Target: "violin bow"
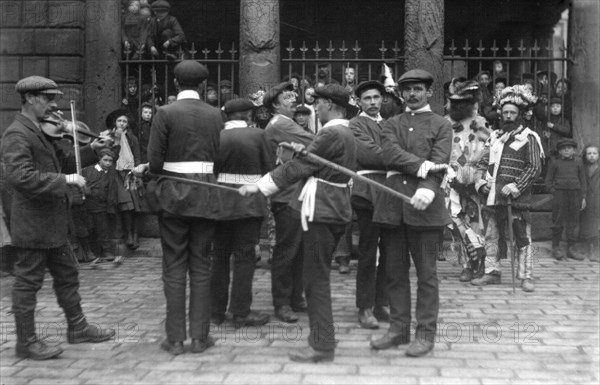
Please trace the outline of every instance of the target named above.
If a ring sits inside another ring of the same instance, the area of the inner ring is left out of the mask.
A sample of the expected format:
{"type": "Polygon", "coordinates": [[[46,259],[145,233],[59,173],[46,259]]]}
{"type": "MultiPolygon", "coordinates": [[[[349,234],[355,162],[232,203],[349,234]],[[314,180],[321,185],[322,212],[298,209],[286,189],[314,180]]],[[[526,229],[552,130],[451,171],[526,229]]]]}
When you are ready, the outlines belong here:
{"type": "MultiPolygon", "coordinates": [[[[77,134],[76,116],[75,107],[75,101],[70,99],[70,107],[72,120],[73,138],[73,143],[75,155],[76,171],[77,174],[80,175],[82,174],[80,152],[78,139],[77,134]]],[[[82,189],[82,199],[85,200],[85,195],[82,189]]]]}

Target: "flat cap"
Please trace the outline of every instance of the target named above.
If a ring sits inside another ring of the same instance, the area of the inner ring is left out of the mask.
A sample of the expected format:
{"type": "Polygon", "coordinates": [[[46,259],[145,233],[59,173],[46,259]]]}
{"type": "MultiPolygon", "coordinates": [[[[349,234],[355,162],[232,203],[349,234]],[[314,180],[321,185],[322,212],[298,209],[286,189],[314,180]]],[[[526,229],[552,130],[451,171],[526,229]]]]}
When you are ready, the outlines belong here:
{"type": "Polygon", "coordinates": [[[432,75],[428,72],[424,70],[418,69],[414,69],[406,72],[397,80],[399,85],[404,83],[415,82],[420,82],[428,84],[432,84],[434,79],[432,75]]]}
{"type": "Polygon", "coordinates": [[[290,82],[283,82],[273,87],[269,90],[266,93],[263,97],[263,105],[268,108],[272,108],[272,103],[276,100],[277,96],[286,90],[293,91],[293,84],[290,82]]]}
{"type": "Polygon", "coordinates": [[[116,158],[116,155],[114,151],[108,148],[102,148],[98,153],[99,158],[101,158],[107,155],[114,159],[116,158]]]}
{"type": "Polygon", "coordinates": [[[219,87],[221,88],[225,87],[232,88],[232,82],[229,80],[228,80],[224,79],[226,80],[221,80],[219,83],[219,87]]]}
{"type": "Polygon", "coordinates": [[[320,97],[333,100],[332,101],[336,104],[340,106],[345,107],[348,105],[350,96],[349,91],[344,87],[339,84],[331,83],[320,87],[318,87],[314,90],[314,94],[315,98],[320,97]]]}
{"type": "Polygon", "coordinates": [[[366,91],[371,89],[375,89],[379,90],[382,95],[386,92],[385,87],[381,82],[375,80],[371,80],[369,81],[364,81],[358,84],[354,91],[355,95],[359,98],[361,97],[362,93],[366,91]]]}
{"type": "Polygon", "coordinates": [[[573,146],[571,147],[577,148],[577,143],[575,140],[568,138],[562,138],[564,139],[559,140],[556,145],[556,149],[559,150],[564,147],[569,146],[573,146]]]}
{"type": "Polygon", "coordinates": [[[18,81],[15,87],[16,91],[21,94],[24,94],[28,92],[32,92],[49,94],[62,95],[63,93],[58,89],[58,85],[53,80],[39,76],[30,76],[25,78],[18,81]]]}
{"type": "Polygon", "coordinates": [[[206,67],[199,63],[194,60],[184,60],[177,64],[174,69],[174,73],[175,77],[180,85],[187,86],[197,86],[208,77],[209,73],[206,67]]]}
{"type": "Polygon", "coordinates": [[[307,107],[304,105],[298,105],[296,109],[295,114],[311,114],[311,110],[307,107]]]}
{"type": "Polygon", "coordinates": [[[169,10],[171,7],[169,3],[167,1],[163,0],[157,0],[152,3],[151,6],[153,10],[169,10]]]}
{"type": "Polygon", "coordinates": [[[240,98],[235,98],[237,99],[232,99],[228,101],[224,104],[224,112],[227,114],[252,110],[254,108],[254,104],[249,100],[240,98]]]}
{"type": "Polygon", "coordinates": [[[563,104],[563,100],[562,99],[557,97],[554,97],[550,99],[549,104],[550,105],[554,104],[558,104],[562,105],[563,104]]]}

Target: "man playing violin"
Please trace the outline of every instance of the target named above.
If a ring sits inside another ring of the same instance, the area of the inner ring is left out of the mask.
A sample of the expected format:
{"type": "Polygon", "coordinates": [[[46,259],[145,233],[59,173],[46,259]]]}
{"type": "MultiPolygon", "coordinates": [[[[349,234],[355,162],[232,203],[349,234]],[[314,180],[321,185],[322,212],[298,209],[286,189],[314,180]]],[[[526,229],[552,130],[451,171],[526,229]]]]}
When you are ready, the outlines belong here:
{"type": "MultiPolygon", "coordinates": [[[[15,278],[12,293],[12,310],[15,316],[17,338],[16,353],[18,357],[42,360],[59,356],[63,351],[60,347],[48,345],[36,336],[34,315],[37,293],[42,286],[47,267],[53,278],[53,285],[59,305],[64,309],[68,325],[67,339],[69,343],[102,342],[110,339],[116,334],[113,329],[102,329],[86,321],[80,303],[78,270],[67,244],[69,205],[67,194],[69,186],[85,188],[86,180],[76,173],[75,154],[65,154],[41,128],[41,123],[57,109],[56,97],[63,94],[54,81],[38,76],[30,76],[19,81],[15,89],[21,96],[22,109],[13,122],[4,132],[0,146],[1,161],[6,181],[14,191],[10,221],[11,234],[17,257],[14,270],[15,278]]],[[[106,145],[100,140],[94,140],[90,145],[81,147],[81,162],[84,167],[98,161],[95,151],[106,145]]]]}

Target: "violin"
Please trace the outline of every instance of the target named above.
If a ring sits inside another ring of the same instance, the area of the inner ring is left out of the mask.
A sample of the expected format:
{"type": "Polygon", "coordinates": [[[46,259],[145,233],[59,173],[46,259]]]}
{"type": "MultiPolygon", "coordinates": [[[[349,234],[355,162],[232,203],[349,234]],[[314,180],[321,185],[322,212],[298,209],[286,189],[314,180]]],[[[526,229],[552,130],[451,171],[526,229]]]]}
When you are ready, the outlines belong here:
{"type": "MultiPolygon", "coordinates": [[[[53,138],[65,138],[73,142],[73,122],[63,118],[60,112],[56,111],[51,113],[51,118],[44,119],[41,123],[41,130],[47,135],[53,138]]],[[[99,139],[101,143],[105,143],[110,146],[113,141],[113,139],[109,137],[99,135],[91,131],[91,130],[84,122],[76,121],[76,136],[79,144],[84,145],[89,144],[94,139],[99,139]]]]}

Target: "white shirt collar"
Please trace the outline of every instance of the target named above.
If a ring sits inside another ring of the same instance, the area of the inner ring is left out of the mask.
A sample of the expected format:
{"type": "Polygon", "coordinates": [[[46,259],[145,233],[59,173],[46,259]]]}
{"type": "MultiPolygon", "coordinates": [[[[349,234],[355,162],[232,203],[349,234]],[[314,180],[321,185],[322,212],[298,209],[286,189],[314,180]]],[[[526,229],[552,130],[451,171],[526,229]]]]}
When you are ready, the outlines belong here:
{"type": "Polygon", "coordinates": [[[348,128],[349,122],[347,119],[332,119],[322,126],[322,128],[324,128],[337,125],[342,125],[348,128]]]}
{"type": "Polygon", "coordinates": [[[99,165],[101,164],[97,164],[96,163],[95,168],[98,172],[102,172],[106,173],[109,171],[107,170],[101,169],[103,168],[99,165]]]}
{"type": "Polygon", "coordinates": [[[380,114],[379,112],[375,118],[369,115],[365,112],[364,111],[360,113],[359,116],[364,117],[366,117],[374,121],[378,122],[378,123],[382,121],[383,119],[380,114]]]}
{"type": "Polygon", "coordinates": [[[432,111],[430,106],[428,103],[427,105],[417,110],[413,110],[408,107],[407,106],[405,112],[407,112],[417,114],[426,112],[430,112],[432,111]]]}
{"type": "Polygon", "coordinates": [[[285,115],[281,114],[275,114],[273,117],[273,119],[280,117],[286,118],[286,119],[294,121],[293,120],[293,119],[285,115]]]}
{"type": "Polygon", "coordinates": [[[233,120],[225,122],[224,129],[225,130],[227,130],[237,128],[244,128],[248,127],[246,121],[240,120],[233,120]]]}
{"type": "Polygon", "coordinates": [[[194,90],[184,90],[180,92],[179,92],[177,96],[177,100],[186,99],[193,99],[200,100],[200,97],[198,92],[194,90]]]}

